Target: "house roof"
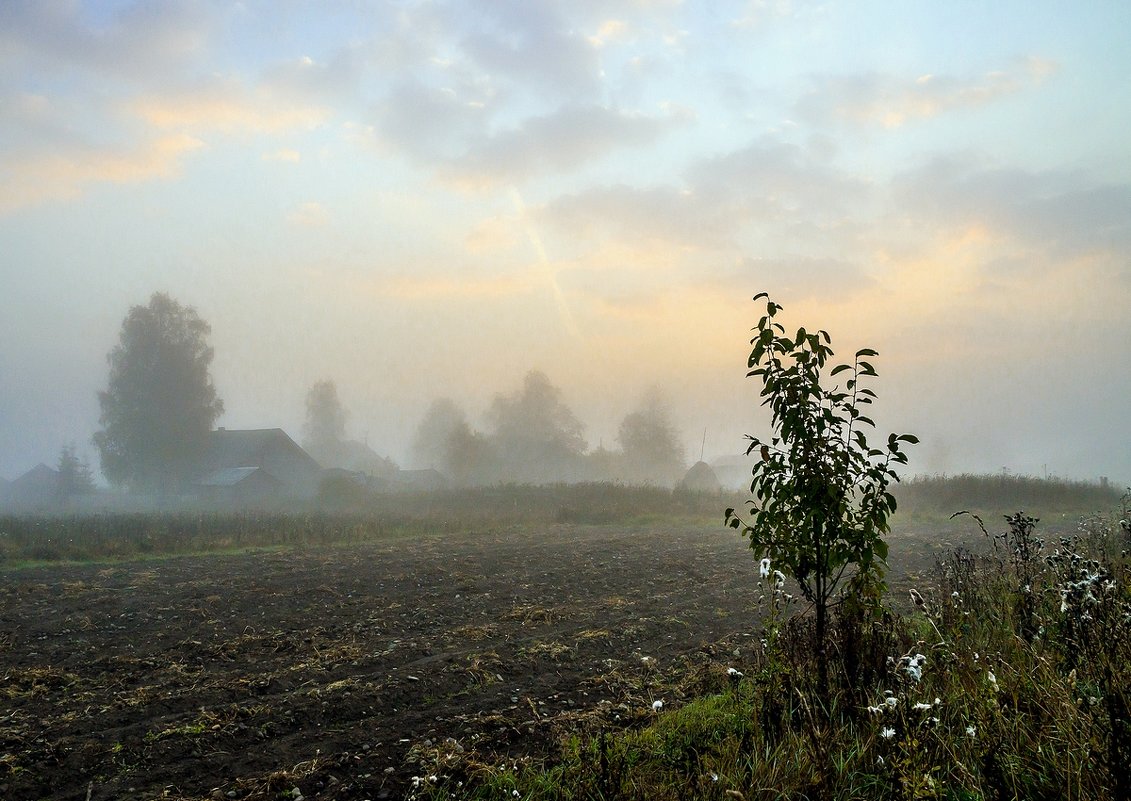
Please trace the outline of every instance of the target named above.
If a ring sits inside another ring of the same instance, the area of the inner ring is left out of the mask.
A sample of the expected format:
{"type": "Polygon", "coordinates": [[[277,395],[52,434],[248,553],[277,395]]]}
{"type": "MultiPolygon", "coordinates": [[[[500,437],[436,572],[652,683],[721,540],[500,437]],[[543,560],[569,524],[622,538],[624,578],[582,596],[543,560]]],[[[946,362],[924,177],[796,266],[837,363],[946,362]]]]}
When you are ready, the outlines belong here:
{"type": "Polygon", "coordinates": [[[234,482],[247,480],[248,474],[222,472],[256,467],[294,493],[314,493],[321,468],[318,462],[280,428],[243,430],[218,429],[209,433],[207,454],[201,463],[199,485],[207,480],[225,482],[213,486],[232,486],[234,482]]]}
{"type": "Polygon", "coordinates": [[[43,463],[40,463],[10,483],[11,487],[15,488],[57,481],[59,472],[43,463]]]}
{"type": "Polygon", "coordinates": [[[210,432],[208,462],[217,469],[225,467],[250,466],[258,464],[267,448],[273,443],[283,438],[290,439],[282,429],[231,430],[222,428],[210,432]]]}

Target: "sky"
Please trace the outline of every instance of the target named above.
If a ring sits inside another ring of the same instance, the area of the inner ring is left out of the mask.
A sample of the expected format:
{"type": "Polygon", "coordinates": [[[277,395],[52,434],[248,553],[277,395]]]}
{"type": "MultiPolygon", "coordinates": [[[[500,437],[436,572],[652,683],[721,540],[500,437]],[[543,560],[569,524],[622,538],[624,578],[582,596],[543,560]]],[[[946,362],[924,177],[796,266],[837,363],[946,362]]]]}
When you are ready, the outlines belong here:
{"type": "Polygon", "coordinates": [[[319,379],[333,379],[350,414],[347,433],[405,464],[413,429],[434,397],[452,397],[479,427],[493,396],[517,391],[528,370],[544,371],[583,423],[590,446],[615,447],[618,422],[655,388],[665,396],[692,458],[742,452],[744,433],[764,433],[769,422],[746,362],[763,290],[781,305],[785,325],[827,329],[839,356],[876,348],[877,427],[921,437],[910,453],[912,473],[1010,472],[1131,483],[1131,47],[1131,5],[1124,2],[869,2],[614,0],[130,2],[4,0],[0,19],[0,477],[11,479],[72,443],[97,466],[98,397],[125,313],[159,290],[192,307],[212,326],[213,374],[228,428],[281,427],[301,439],[306,390],[319,379]]]}

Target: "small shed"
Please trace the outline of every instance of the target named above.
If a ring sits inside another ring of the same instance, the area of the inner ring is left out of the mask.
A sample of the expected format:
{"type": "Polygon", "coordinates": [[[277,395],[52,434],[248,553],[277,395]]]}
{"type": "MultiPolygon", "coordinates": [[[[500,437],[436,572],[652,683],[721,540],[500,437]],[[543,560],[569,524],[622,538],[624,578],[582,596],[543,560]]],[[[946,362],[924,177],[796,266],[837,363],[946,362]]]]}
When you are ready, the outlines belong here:
{"type": "Polygon", "coordinates": [[[721,484],[713,469],[705,461],[697,461],[688,471],[676,488],[684,491],[716,493],[721,490],[721,484]]]}

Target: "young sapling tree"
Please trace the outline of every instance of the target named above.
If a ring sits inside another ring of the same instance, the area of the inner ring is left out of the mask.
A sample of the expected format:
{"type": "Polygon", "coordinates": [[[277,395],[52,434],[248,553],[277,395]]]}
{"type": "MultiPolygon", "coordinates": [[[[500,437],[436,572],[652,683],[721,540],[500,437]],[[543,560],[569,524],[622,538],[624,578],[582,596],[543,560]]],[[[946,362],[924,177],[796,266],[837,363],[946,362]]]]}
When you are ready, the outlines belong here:
{"type": "Polygon", "coordinates": [[[753,466],[748,518],[743,518],[731,507],[725,511],[726,524],[741,531],[758,558],[768,557],[773,565],[797,581],[802,595],[814,607],[820,684],[827,690],[828,673],[826,654],[828,612],[840,591],[861,604],[877,604],[885,588],[883,580],[888,548],[883,538],[890,530],[889,519],[898,504],[889,490],[890,482],[899,480],[894,466],[908,463],[902,446],[919,442],[913,434],[889,435],[884,449],[870,447],[865,429],[875,429],[875,423],[861,412],[877,396],[861,382],[878,374],[867,359],[878,354],[869,348],[856,352],[853,362],[831,366],[831,336],[823,330],[811,333],[800,327],[792,338],[775,318],[783,308],[761,292],[753,300],[766,299],[766,312],[756,327],[746,375],[760,379],[762,403],[772,414],[772,437],[768,442],[750,435],[747,453],[758,457],[753,466]],[[843,384],[829,382],[838,375],[843,384]]]}

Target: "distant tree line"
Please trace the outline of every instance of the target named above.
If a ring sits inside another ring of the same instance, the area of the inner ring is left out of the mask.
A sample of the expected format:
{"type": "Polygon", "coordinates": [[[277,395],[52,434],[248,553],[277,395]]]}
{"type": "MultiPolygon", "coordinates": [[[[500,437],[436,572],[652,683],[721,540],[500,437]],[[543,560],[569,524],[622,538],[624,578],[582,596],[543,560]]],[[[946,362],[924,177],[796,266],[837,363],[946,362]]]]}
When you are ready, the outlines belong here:
{"type": "Polygon", "coordinates": [[[657,392],[650,393],[638,409],[625,416],[618,430],[618,449],[588,449],[583,426],[563,400],[561,391],[541,371],[531,371],[525,376],[522,387],[514,393],[497,395],[485,413],[486,430],[473,429],[464,410],[451,398],[439,398],[430,405],[417,429],[411,445],[411,457],[417,465],[437,468],[461,487],[509,482],[530,484],[582,481],[616,481],[628,484],[651,484],[671,487],[680,480],[686,468],[684,450],[667,408],[657,392]]]}
{"type": "MultiPolygon", "coordinates": [[[[663,399],[654,391],[620,423],[616,449],[588,449],[583,426],[544,372],[530,371],[517,392],[496,395],[486,412],[482,431],[472,426],[465,411],[453,399],[441,398],[431,404],[415,432],[411,456],[418,466],[436,468],[457,486],[514,483],[535,484],[584,481],[615,481],[631,484],[675,485],[686,468],[684,451],[663,399]]],[[[106,389],[98,393],[101,429],[93,436],[103,473],[112,484],[137,492],[155,494],[182,493],[196,477],[208,446],[208,435],[224,408],[209,372],[214,353],[207,340],[212,330],[192,307],[184,306],[163,293],[154,293],[146,305],[131,306],[121,326],[118,343],[108,355],[109,373],[106,389]]],[[[396,473],[397,465],[346,435],[347,412],[331,379],[316,381],[307,394],[303,445],[320,464],[380,476],[396,473]]],[[[76,463],[73,448],[60,456],[70,494],[90,479],[76,463]]]]}

